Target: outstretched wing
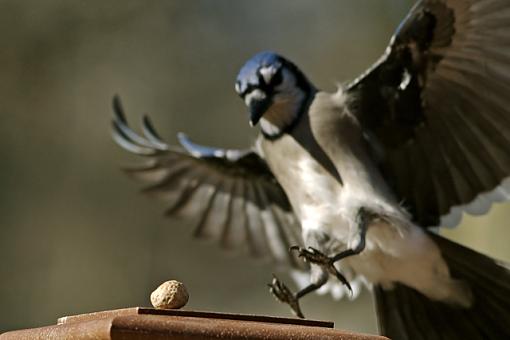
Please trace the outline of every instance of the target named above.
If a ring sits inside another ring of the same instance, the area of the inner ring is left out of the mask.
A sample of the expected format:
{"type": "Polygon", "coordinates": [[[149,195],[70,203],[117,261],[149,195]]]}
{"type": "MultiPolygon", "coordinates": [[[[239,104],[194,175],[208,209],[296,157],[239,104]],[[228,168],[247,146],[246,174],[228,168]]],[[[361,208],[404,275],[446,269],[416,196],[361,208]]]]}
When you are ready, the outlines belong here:
{"type": "Polygon", "coordinates": [[[138,135],[128,125],[119,100],[116,96],[114,102],[113,138],[120,146],[129,151],[148,158],[143,165],[126,169],[127,174],[150,185],[142,192],[161,198],[168,206],[166,214],[198,219],[194,236],[210,238],[219,241],[223,247],[230,248],[248,247],[252,255],[259,257],[272,257],[276,262],[296,267],[304,265],[289,252],[289,247],[296,244],[302,244],[300,227],[284,192],[262,159],[252,150],[226,150],[200,146],[191,142],[186,136],[180,134],[179,139],[183,148],[171,146],[162,141],[156,132],[148,117],[144,117],[142,126],[143,136],[138,135]]]}
{"type": "Polygon", "coordinates": [[[371,69],[346,87],[353,98],[352,109],[365,129],[368,141],[382,151],[380,162],[381,170],[396,193],[413,215],[416,222],[423,226],[456,225],[463,210],[475,214],[486,213],[492,202],[510,199],[510,181],[504,179],[510,175],[510,0],[424,0],[418,2],[398,29],[384,55],[371,69]]]}

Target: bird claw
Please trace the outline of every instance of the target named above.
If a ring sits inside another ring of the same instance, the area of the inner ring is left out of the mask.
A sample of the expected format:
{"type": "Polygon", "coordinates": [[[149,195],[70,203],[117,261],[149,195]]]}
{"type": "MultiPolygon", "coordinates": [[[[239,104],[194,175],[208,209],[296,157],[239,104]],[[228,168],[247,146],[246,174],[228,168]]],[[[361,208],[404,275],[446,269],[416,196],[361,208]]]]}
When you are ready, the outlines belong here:
{"type": "Polygon", "coordinates": [[[279,302],[288,304],[290,306],[293,313],[300,318],[305,318],[300,308],[299,300],[293,292],[282,282],[273,274],[273,281],[268,285],[270,292],[279,302]]]}
{"type": "Polygon", "coordinates": [[[289,248],[292,251],[297,251],[298,255],[298,257],[302,257],[305,261],[316,264],[323,265],[329,265],[331,262],[331,258],[327,256],[315,248],[313,247],[304,248],[297,246],[293,246],[289,248]]]}
{"type": "Polygon", "coordinates": [[[350,284],[343,274],[338,271],[334,264],[335,262],[333,258],[326,255],[317,249],[312,247],[304,248],[297,246],[293,246],[289,248],[292,251],[297,251],[298,257],[302,258],[307,262],[318,265],[324,268],[329,273],[334,276],[347,287],[350,293],[352,294],[352,288],[350,284]]]}

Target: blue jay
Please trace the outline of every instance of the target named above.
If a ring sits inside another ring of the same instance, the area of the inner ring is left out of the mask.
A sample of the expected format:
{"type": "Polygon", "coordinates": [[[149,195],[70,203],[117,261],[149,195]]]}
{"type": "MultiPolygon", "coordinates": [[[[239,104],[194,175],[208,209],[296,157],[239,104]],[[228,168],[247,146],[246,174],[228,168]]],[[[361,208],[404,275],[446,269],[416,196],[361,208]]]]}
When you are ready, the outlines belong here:
{"type": "Polygon", "coordinates": [[[248,107],[250,125],[260,125],[261,133],[252,149],[246,150],[217,149],[196,144],[179,134],[180,148],[163,142],[146,116],[143,122],[143,137],[129,127],[118,98],[114,99],[113,137],[123,148],[149,158],[148,164],[127,171],[132,175],[151,184],[145,191],[161,197],[169,204],[168,214],[200,216],[195,235],[217,239],[225,247],[247,246],[255,256],[269,256],[278,262],[310,273],[310,283],[296,292],[276,277],[269,285],[271,293],[280,301],[288,304],[296,315],[303,317],[299,304],[300,298],[332,281],[340,282],[346,290],[351,290],[351,282],[360,278],[374,289],[381,333],[395,339],[510,339],[510,270],[502,263],[434,234],[429,227],[457,225],[463,212],[484,214],[493,202],[510,199],[510,98],[510,1],[502,0],[424,0],[417,3],[397,30],[383,56],[360,77],[330,93],[317,89],[297,66],[287,59],[273,52],[258,53],[242,67],[235,84],[236,91],[248,107]]]}

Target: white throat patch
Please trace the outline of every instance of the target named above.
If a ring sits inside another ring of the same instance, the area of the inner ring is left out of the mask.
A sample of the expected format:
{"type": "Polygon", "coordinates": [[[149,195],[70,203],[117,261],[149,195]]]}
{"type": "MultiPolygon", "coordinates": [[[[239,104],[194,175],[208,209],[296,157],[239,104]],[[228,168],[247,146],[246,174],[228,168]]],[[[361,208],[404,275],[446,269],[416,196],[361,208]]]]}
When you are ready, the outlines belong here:
{"type": "Polygon", "coordinates": [[[272,123],[266,119],[265,118],[261,118],[259,124],[260,122],[260,126],[263,132],[270,136],[273,136],[281,134],[282,129],[272,123]]]}

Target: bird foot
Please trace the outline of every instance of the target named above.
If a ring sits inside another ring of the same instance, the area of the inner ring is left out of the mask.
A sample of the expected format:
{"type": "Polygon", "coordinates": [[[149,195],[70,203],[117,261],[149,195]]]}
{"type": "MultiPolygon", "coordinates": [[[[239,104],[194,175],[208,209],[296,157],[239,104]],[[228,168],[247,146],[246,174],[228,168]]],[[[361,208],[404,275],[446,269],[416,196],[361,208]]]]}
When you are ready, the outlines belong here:
{"type": "Polygon", "coordinates": [[[297,251],[298,257],[302,258],[307,262],[318,265],[324,268],[326,271],[334,276],[346,286],[352,295],[352,289],[350,284],[343,274],[339,272],[337,268],[333,265],[336,261],[334,257],[330,257],[321,252],[315,248],[312,247],[304,248],[297,246],[293,246],[289,249],[292,251],[297,251]]]}
{"type": "Polygon", "coordinates": [[[299,302],[299,298],[282,282],[273,274],[273,281],[268,285],[270,292],[279,302],[288,304],[290,306],[293,313],[300,318],[305,318],[300,308],[299,302]]]}

